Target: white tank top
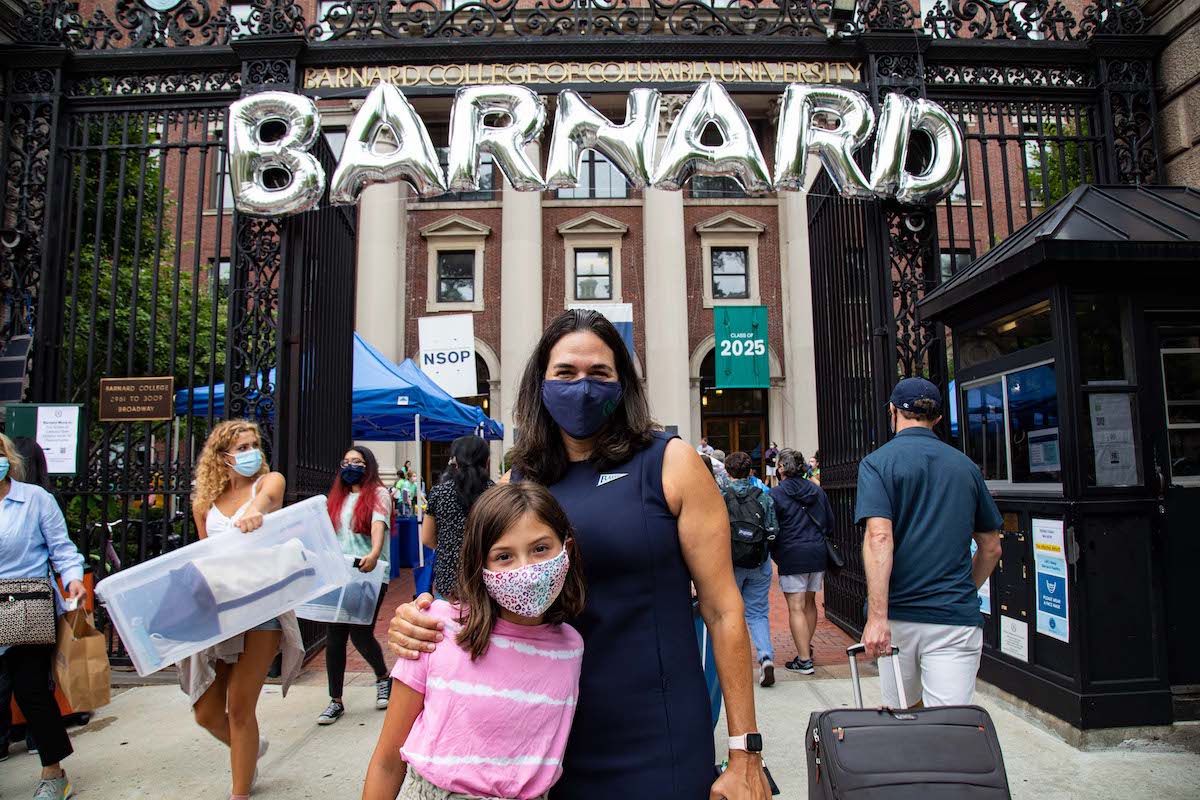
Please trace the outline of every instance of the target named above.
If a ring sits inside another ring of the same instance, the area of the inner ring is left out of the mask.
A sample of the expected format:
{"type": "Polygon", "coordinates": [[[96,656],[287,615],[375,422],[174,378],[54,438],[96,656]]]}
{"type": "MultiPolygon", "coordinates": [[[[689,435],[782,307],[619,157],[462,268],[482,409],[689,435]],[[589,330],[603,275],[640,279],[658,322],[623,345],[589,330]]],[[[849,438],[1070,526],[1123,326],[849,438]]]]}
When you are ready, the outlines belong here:
{"type": "Polygon", "coordinates": [[[209,537],[240,531],[234,527],[234,523],[240,519],[253,501],[262,478],[260,477],[252,486],[250,499],[238,509],[234,513],[230,518],[219,510],[215,503],[209,509],[206,519],[206,532],[209,537]]]}

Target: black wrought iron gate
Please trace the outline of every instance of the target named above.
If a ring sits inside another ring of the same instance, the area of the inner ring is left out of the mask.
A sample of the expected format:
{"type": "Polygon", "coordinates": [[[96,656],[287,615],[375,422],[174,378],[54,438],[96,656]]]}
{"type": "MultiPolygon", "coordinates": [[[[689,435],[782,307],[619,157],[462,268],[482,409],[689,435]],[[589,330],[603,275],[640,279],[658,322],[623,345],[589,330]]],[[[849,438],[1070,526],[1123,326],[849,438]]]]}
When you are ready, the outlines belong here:
{"type": "MultiPolygon", "coordinates": [[[[942,327],[920,317],[916,304],[926,293],[1082,183],[1155,183],[1161,173],[1153,82],[1153,57],[1161,43],[1146,34],[1150,21],[1139,4],[1099,1],[1072,10],[1060,3],[1000,4],[937,2],[922,19],[905,0],[870,0],[860,5],[860,37],[867,88],[876,109],[889,91],[937,100],[956,118],[968,146],[962,180],[949,197],[933,208],[904,207],[892,202],[848,200],[839,196],[823,175],[808,198],[822,484],[836,509],[836,539],[847,556],[847,570],[827,584],[825,613],[843,628],[857,633],[864,623],[866,585],[861,558],[862,530],[853,524],[858,462],[889,438],[884,405],[897,379],[922,375],[949,391],[948,340],[942,327]]],[[[910,168],[921,168],[920,153],[910,156],[910,168]]],[[[948,418],[941,433],[951,434],[948,418]]]]}
{"type": "MultiPolygon", "coordinates": [[[[193,47],[186,60],[167,50],[81,55],[60,44],[4,53],[3,218],[0,255],[4,283],[3,336],[34,334],[28,400],[79,403],[84,408],[85,454],[79,475],[55,481],[72,536],[98,578],[193,540],[189,499],[194,461],[211,426],[224,417],[258,420],[271,463],[287,477],[289,501],[325,491],[348,441],[355,278],[355,210],[336,206],[276,221],[236,214],[226,171],[227,110],[232,100],[296,74],[274,58],[269,66],[224,47],[218,58],[193,47]],[[172,376],[176,391],[174,420],[149,423],[100,423],[97,412],[102,377],[172,376]]],[[[316,149],[330,174],[336,160],[324,139],[316,149]]],[[[317,646],[320,631],[305,630],[308,647],[317,646]]],[[[120,643],[110,639],[115,657],[120,658],[120,643]]]]}
{"type": "Polygon", "coordinates": [[[820,183],[811,199],[819,419],[824,482],[838,508],[839,535],[852,567],[829,587],[827,611],[848,629],[860,625],[863,582],[852,518],[856,464],[886,438],[882,405],[898,374],[923,374],[946,384],[945,336],[918,316],[915,302],[944,275],[979,255],[1079,183],[1154,181],[1159,174],[1153,60],[1161,45],[1135,0],[968,2],[964,0],[858,0],[852,20],[839,20],[830,0],[707,2],[700,0],[497,0],[445,3],[434,0],[111,0],[29,2],[17,26],[18,46],[0,48],[4,95],[0,157],[0,290],[0,345],[18,334],[33,334],[29,400],[81,402],[88,410],[86,471],[59,484],[74,537],[99,571],[140,560],[189,540],[188,499],[194,453],[215,418],[248,416],[263,423],[274,464],[286,473],[292,498],[323,490],[349,436],[351,326],[354,292],[354,219],[344,208],[272,221],[233,214],[224,160],[227,106],[238,96],[266,89],[299,90],[302,69],[342,70],[374,63],[419,64],[456,63],[697,59],[821,59],[862,64],[862,85],[876,105],[893,90],[940,101],[958,120],[968,142],[968,167],[959,188],[936,209],[905,209],[893,204],[844,200],[820,183]],[[99,424],[94,413],[100,378],[170,374],[183,394],[171,423],[99,424]],[[223,383],[223,399],[208,390],[223,383]]]}

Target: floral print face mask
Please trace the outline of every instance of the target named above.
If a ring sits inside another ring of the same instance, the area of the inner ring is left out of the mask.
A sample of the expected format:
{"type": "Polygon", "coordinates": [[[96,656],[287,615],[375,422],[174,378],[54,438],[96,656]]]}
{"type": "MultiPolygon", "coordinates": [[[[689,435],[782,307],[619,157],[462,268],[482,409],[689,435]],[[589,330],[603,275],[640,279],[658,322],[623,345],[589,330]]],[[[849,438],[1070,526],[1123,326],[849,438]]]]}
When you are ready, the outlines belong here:
{"type": "Polygon", "coordinates": [[[570,564],[565,545],[563,550],[554,557],[542,562],[526,565],[510,571],[493,571],[483,568],[482,573],[484,585],[489,594],[502,608],[522,617],[537,618],[544,614],[557,598],[563,588],[570,564]]]}

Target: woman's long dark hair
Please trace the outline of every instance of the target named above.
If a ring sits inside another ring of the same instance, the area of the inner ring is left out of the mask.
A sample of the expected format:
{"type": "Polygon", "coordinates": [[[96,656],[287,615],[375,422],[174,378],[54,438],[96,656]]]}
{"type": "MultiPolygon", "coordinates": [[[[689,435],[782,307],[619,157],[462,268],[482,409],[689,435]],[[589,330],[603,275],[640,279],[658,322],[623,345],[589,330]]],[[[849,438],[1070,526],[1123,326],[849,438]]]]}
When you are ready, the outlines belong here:
{"type": "MultiPolygon", "coordinates": [[[[377,511],[391,516],[391,506],[390,501],[384,508],[382,498],[378,490],[385,488],[379,476],[378,462],[372,451],[364,446],[354,445],[347,450],[357,452],[362,457],[365,463],[364,475],[359,484],[360,495],[351,520],[351,531],[370,537],[372,516],[377,511]]],[[[343,506],[352,489],[342,478],[339,470],[333,481],[327,500],[327,510],[335,528],[339,525],[343,506]]]]}
{"type": "Polygon", "coordinates": [[[451,453],[454,465],[449,472],[449,479],[464,512],[469,511],[477,499],[488,488],[488,472],[489,448],[486,440],[474,435],[460,437],[452,442],[451,453]]]}
{"type": "MultiPolygon", "coordinates": [[[[455,641],[475,660],[485,654],[500,613],[499,605],[487,592],[482,575],[489,551],[506,532],[528,514],[533,514],[555,532],[566,548],[573,530],[564,511],[547,489],[534,483],[520,482],[497,486],[484,493],[472,509],[466,520],[457,581],[450,599],[459,604],[459,622],[464,624],[455,641]]],[[[542,623],[555,624],[571,621],[583,612],[586,590],[583,567],[577,546],[569,552],[570,566],[562,591],[545,613],[542,623]]]]}
{"type": "Polygon", "coordinates": [[[50,490],[51,486],[44,452],[42,448],[34,439],[27,437],[16,437],[13,441],[15,448],[24,460],[24,475],[20,480],[50,490]]]}
{"type": "Polygon", "coordinates": [[[519,436],[513,451],[513,466],[527,479],[546,485],[554,484],[564,475],[569,464],[559,427],[542,403],[542,385],[553,347],[567,334],[578,332],[593,332],[612,352],[618,380],[622,387],[622,400],[601,431],[589,460],[600,470],[610,469],[625,462],[652,442],[654,425],[645,393],[623,339],[610,321],[594,310],[577,309],[566,311],[551,321],[526,365],[519,386],[514,417],[519,436]]]}

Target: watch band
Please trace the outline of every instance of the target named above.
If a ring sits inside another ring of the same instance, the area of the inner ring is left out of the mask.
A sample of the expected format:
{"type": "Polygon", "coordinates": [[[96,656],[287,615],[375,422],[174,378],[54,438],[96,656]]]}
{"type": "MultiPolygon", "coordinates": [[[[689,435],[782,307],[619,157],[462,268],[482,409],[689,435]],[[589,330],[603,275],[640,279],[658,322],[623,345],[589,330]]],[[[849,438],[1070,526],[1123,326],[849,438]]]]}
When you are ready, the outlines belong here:
{"type": "Polygon", "coordinates": [[[761,753],[763,748],[762,743],[762,737],[760,733],[755,732],[741,735],[728,737],[728,750],[740,750],[755,753],[761,753]]]}

